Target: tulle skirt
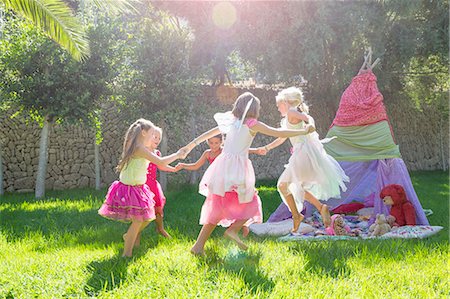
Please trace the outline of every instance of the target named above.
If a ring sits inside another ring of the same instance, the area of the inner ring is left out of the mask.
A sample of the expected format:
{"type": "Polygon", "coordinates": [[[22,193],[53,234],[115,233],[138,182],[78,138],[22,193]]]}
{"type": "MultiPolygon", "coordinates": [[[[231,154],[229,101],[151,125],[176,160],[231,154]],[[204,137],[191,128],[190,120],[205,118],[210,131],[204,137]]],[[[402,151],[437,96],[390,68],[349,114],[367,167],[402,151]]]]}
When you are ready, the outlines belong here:
{"type": "MultiPolygon", "coordinates": [[[[285,169],[278,180],[278,184],[287,182],[290,193],[293,195],[298,211],[303,211],[303,206],[305,191],[309,192],[318,199],[324,201],[333,198],[340,198],[340,194],[346,190],[345,182],[349,182],[349,178],[334,158],[327,154],[323,147],[322,143],[319,139],[317,134],[311,134],[305,140],[294,145],[292,154],[287,165],[285,165],[285,169]]],[[[286,201],[282,193],[279,193],[286,204],[286,201]]]]}
{"type": "Polygon", "coordinates": [[[241,155],[222,152],[208,168],[204,174],[199,185],[199,193],[207,197],[212,193],[224,197],[226,192],[235,191],[238,196],[239,203],[248,203],[252,201],[254,197],[255,187],[255,176],[253,167],[251,162],[245,154],[241,155]]]}
{"type": "Polygon", "coordinates": [[[240,203],[238,199],[238,195],[235,191],[230,192],[226,192],[224,196],[213,194],[208,195],[202,207],[200,219],[200,225],[209,224],[215,224],[227,227],[238,220],[248,220],[244,225],[249,225],[253,223],[262,223],[262,208],[261,201],[255,190],[254,195],[251,201],[247,203],[240,203]]]}
{"type": "Polygon", "coordinates": [[[146,184],[134,186],[124,184],[119,181],[113,182],[108,191],[104,202],[98,212],[103,217],[114,220],[124,222],[130,222],[134,220],[141,221],[150,221],[155,219],[155,202],[153,199],[154,195],[146,184]]]}
{"type": "Polygon", "coordinates": [[[154,194],[153,198],[155,202],[155,213],[160,215],[163,216],[163,211],[166,201],[166,199],[161,186],[159,182],[157,180],[153,180],[151,181],[147,181],[147,185],[150,187],[150,191],[154,194]]]}

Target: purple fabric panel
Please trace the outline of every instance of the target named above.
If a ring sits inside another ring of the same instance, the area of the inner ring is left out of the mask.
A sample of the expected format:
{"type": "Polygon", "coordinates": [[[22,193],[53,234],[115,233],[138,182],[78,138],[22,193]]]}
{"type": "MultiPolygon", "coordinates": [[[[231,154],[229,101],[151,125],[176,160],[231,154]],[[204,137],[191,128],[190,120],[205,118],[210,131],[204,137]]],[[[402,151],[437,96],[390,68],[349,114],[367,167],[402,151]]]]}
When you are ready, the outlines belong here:
{"type": "MultiPolygon", "coordinates": [[[[347,185],[347,191],[341,195],[341,199],[329,199],[326,203],[331,209],[341,204],[349,203],[353,201],[362,201],[367,196],[376,191],[376,184],[375,186],[377,164],[375,159],[374,161],[364,162],[337,161],[341,166],[349,177],[350,181],[347,185]]],[[[276,222],[291,218],[291,214],[287,206],[282,202],[275,212],[271,214],[267,222],[276,222]]],[[[309,217],[315,209],[312,205],[305,201],[305,207],[304,216],[309,217]]]]}
{"type": "MultiPolygon", "coordinates": [[[[384,186],[390,184],[399,184],[403,186],[410,201],[414,206],[416,210],[416,221],[418,225],[429,225],[428,221],[425,215],[412,185],[410,177],[403,160],[399,158],[376,160],[365,162],[361,162],[339,161],[339,163],[351,180],[347,185],[347,191],[341,194],[341,199],[329,199],[326,203],[331,209],[339,205],[350,203],[354,201],[364,202],[365,198],[375,192],[374,209],[374,216],[379,212],[388,215],[389,211],[387,207],[383,205],[379,197],[379,193],[384,186]]],[[[291,214],[286,205],[282,202],[275,212],[271,214],[267,222],[276,222],[291,218],[291,214]]],[[[315,209],[314,207],[305,201],[305,208],[304,215],[309,217],[315,209]]],[[[374,222],[374,218],[370,222],[374,222]]]]}
{"type": "MultiPolygon", "coordinates": [[[[412,184],[409,174],[403,160],[399,158],[391,159],[379,160],[378,171],[379,175],[377,179],[377,195],[375,199],[375,203],[380,202],[379,197],[380,192],[383,187],[389,184],[398,184],[402,186],[405,190],[407,198],[413,205],[415,209],[416,213],[416,225],[429,225],[428,221],[415,191],[412,184]]],[[[388,209],[386,208],[380,203],[377,211],[377,205],[375,205],[375,213],[388,213],[388,209]]]]}
{"type": "Polygon", "coordinates": [[[281,203],[278,207],[269,217],[267,221],[268,222],[278,222],[292,217],[292,215],[287,206],[282,200],[281,203]]]}

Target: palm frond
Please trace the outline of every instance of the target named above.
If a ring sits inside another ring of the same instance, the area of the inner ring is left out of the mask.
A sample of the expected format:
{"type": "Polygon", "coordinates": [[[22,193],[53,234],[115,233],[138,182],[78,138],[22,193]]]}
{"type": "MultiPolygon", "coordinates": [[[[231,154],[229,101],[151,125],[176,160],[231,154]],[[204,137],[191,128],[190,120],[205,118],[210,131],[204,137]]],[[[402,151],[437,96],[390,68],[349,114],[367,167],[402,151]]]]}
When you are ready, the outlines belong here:
{"type": "Polygon", "coordinates": [[[141,0],[89,0],[96,6],[100,9],[106,11],[107,11],[113,14],[123,13],[136,12],[137,10],[135,6],[136,5],[142,2],[141,0]]]}
{"type": "Polygon", "coordinates": [[[70,53],[74,59],[81,60],[89,55],[89,43],[83,26],[79,20],[75,17],[69,7],[61,0],[0,0],[8,8],[30,20],[36,25],[41,28],[54,40],[70,53]]]}

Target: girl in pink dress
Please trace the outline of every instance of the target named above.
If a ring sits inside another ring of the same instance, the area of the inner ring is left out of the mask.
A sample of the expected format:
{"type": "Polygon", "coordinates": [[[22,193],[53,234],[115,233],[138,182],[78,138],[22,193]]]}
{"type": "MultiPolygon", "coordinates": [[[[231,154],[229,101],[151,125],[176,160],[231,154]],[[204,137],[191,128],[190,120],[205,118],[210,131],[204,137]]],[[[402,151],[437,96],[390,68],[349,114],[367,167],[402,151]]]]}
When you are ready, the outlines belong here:
{"type": "Polygon", "coordinates": [[[262,212],[260,199],[255,188],[255,176],[252,164],[248,157],[249,149],[255,135],[259,132],[267,135],[286,138],[314,131],[314,126],[308,125],[305,129],[295,130],[273,128],[257,120],[260,108],[260,100],[251,93],[247,92],[238,97],[234,105],[233,110],[226,113],[217,113],[214,117],[219,126],[202,134],[185,147],[191,150],[200,143],[220,133],[226,134],[223,151],[207,169],[199,185],[199,193],[207,197],[202,208],[199,224],[203,225],[196,242],[190,251],[195,255],[204,255],[204,247],[207,240],[217,225],[221,225],[228,228],[223,235],[232,240],[244,251],[248,248],[239,237],[238,233],[244,224],[255,222],[262,222],[262,212]]]}
{"type": "Polygon", "coordinates": [[[203,152],[202,156],[194,163],[178,163],[175,167],[177,171],[183,169],[194,171],[198,170],[201,167],[208,161],[210,165],[215,159],[222,151],[222,147],[221,149],[223,139],[221,134],[211,137],[207,141],[209,148],[203,152]]]}
{"type": "MultiPolygon", "coordinates": [[[[171,237],[164,228],[163,219],[164,215],[163,211],[166,201],[163,191],[160,184],[156,179],[157,175],[157,170],[171,172],[175,172],[175,168],[169,165],[163,165],[159,166],[154,163],[150,163],[147,169],[147,178],[146,183],[154,194],[156,222],[156,231],[164,237],[167,238],[171,238],[171,237]]],[[[161,141],[162,133],[162,129],[156,126],[154,133],[154,139],[149,149],[154,152],[157,156],[161,157],[161,152],[157,148],[161,141]]],[[[139,243],[140,233],[137,239],[137,243],[139,243]]]]}
{"type": "Polygon", "coordinates": [[[147,168],[150,162],[154,163],[159,166],[168,164],[179,158],[185,158],[188,152],[187,148],[179,150],[177,153],[164,157],[159,157],[147,148],[151,146],[154,139],[154,134],[155,127],[152,122],[144,119],[139,119],[129,127],[124,140],[122,156],[117,168],[120,172],[119,181],[114,181],[109,188],[104,202],[98,212],[103,217],[117,221],[128,222],[132,222],[127,232],[123,235],[124,245],[123,257],[130,257],[138,235],[150,222],[155,219],[154,196],[149,187],[145,184],[146,180],[147,168]]]}

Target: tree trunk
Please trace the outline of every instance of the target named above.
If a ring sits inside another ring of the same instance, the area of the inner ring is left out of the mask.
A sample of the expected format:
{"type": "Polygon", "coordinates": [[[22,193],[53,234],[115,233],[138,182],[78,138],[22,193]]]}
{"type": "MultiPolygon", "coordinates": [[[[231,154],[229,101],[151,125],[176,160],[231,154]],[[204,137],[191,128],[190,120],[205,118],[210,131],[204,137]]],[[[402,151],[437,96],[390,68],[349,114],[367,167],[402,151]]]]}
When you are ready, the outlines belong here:
{"type": "Polygon", "coordinates": [[[94,154],[95,172],[95,188],[96,190],[100,190],[101,186],[100,167],[100,161],[99,144],[97,144],[96,136],[94,136],[94,154]]]}
{"type": "Polygon", "coordinates": [[[48,154],[49,132],[52,125],[47,116],[45,117],[43,127],[41,131],[39,151],[39,157],[38,168],[36,177],[35,192],[35,198],[42,198],[45,194],[45,182],[47,170],[48,154]]]}
{"type": "Polygon", "coordinates": [[[0,196],[4,194],[3,179],[3,169],[2,152],[2,147],[0,143],[0,196]]]}
{"type": "MultiPolygon", "coordinates": [[[[193,141],[195,137],[196,139],[197,134],[196,117],[194,111],[193,112],[194,101],[192,101],[189,109],[190,117],[191,115],[190,119],[191,125],[190,123],[192,139],[193,141]]],[[[198,169],[197,171],[191,171],[190,174],[191,172],[189,179],[189,184],[193,185],[197,183],[199,174],[199,173],[198,169]]],[[[195,162],[199,157],[198,156],[198,149],[197,149],[193,151],[193,156],[195,162]]]]}
{"type": "MultiPolygon", "coordinates": [[[[161,148],[160,146],[161,151],[161,155],[163,156],[167,155],[168,149],[167,136],[165,128],[166,128],[165,123],[163,120],[161,127],[163,131],[161,143],[161,148]]],[[[160,171],[159,174],[159,180],[161,187],[164,190],[162,191],[166,191],[167,183],[168,182],[167,177],[167,173],[163,171],[160,171]]]]}
{"type": "Polygon", "coordinates": [[[440,112],[439,131],[440,150],[441,154],[442,164],[442,168],[445,172],[447,169],[447,165],[445,157],[445,152],[443,139],[443,135],[444,135],[442,132],[444,128],[444,123],[443,119],[442,112],[440,112]]]}

